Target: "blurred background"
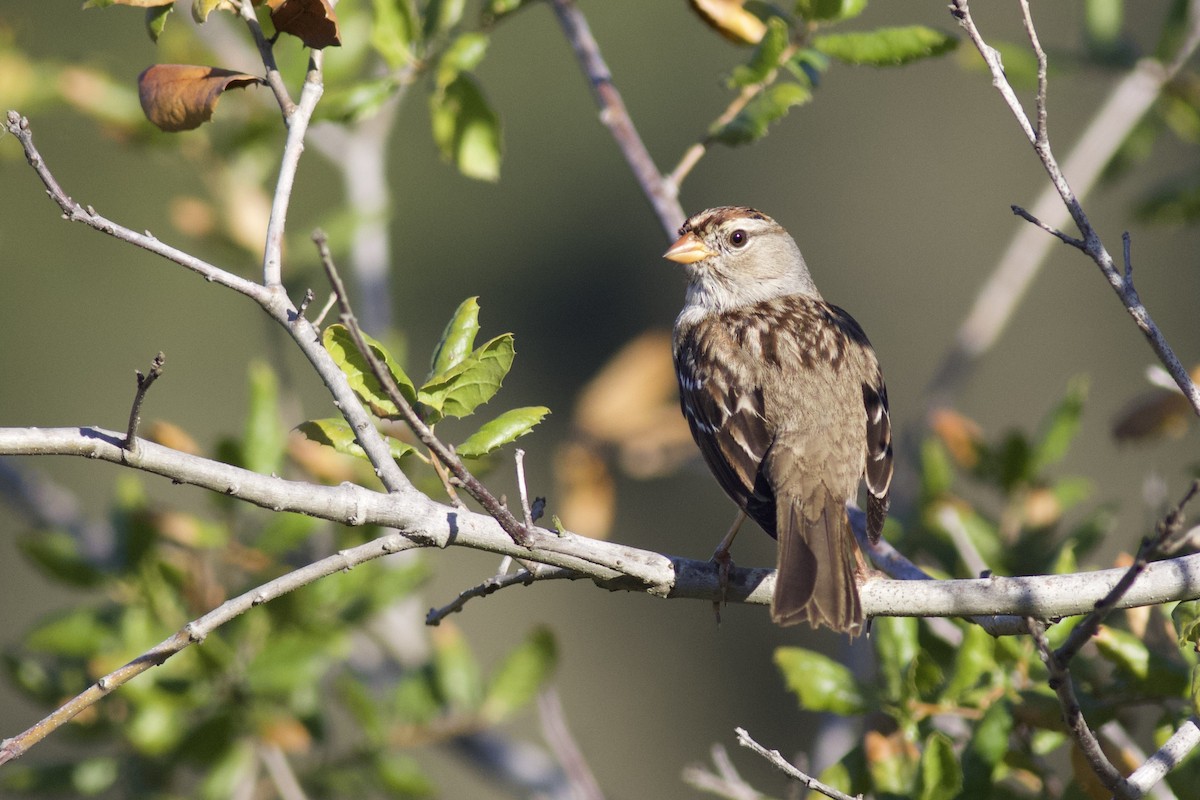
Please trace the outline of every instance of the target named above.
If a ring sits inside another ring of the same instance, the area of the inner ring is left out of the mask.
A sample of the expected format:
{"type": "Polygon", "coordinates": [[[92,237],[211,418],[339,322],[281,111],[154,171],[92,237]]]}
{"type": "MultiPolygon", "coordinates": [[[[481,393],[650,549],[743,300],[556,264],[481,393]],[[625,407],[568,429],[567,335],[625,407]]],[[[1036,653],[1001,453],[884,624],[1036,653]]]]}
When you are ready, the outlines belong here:
{"type": "MultiPolygon", "coordinates": [[[[497,28],[477,76],[503,122],[504,157],[499,181],[473,182],[437,157],[423,90],[405,97],[387,150],[393,317],[419,373],[449,316],[464,296],[479,295],[484,336],[512,330],[519,354],[502,393],[502,407],[545,404],[555,412],[523,445],[532,493],[549,496],[548,510],[574,525],[556,501],[555,457],[572,433],[573,410],[582,389],[625,344],[649,329],[668,330],[682,301],[684,278],[660,256],[668,240],[604,126],[550,6],[535,3],[497,28]]],[[[713,147],[684,184],[680,198],[688,214],[713,205],[749,204],[773,216],[795,236],[825,297],[851,311],[871,337],[887,376],[894,425],[909,458],[925,429],[929,386],[976,294],[1021,223],[1009,204],[1031,205],[1046,177],[967,42],[957,52],[893,70],[831,65],[811,104],[797,109],[752,147],[713,147]]],[[[167,372],[150,395],[145,416],[181,425],[205,448],[244,424],[248,362],[269,359],[298,400],[282,428],[335,413],[323,388],[252,303],[147,254],[60,218],[11,137],[0,138],[0,253],[5,295],[0,367],[0,425],[125,427],[136,370],[164,351],[167,372]]],[[[455,619],[486,663],[534,624],[548,624],[560,638],[559,692],[579,743],[609,798],[699,796],[678,777],[686,764],[707,760],[713,742],[735,749],[734,726],[785,753],[809,748],[821,719],[799,711],[771,660],[783,643],[825,648],[852,662],[868,645],[802,629],[775,629],[763,607],[728,607],[718,627],[707,604],[602,592],[583,582],[515,588],[470,605],[455,619]]],[[[991,436],[1013,427],[1030,431],[1079,375],[1091,381],[1081,437],[1061,469],[1093,481],[1093,504],[1112,503],[1120,517],[1097,567],[1134,548],[1159,514],[1163,494],[1176,500],[1196,463],[1196,431],[1148,443],[1120,444],[1110,434],[1115,416],[1150,387],[1144,373],[1155,357],[1090,260],[1058,244],[996,346],[979,361],[955,406],[991,436]]],[[[134,136],[67,107],[35,103],[0,69],[0,107],[29,113],[38,147],[69,194],[119,222],[144,230],[247,277],[259,274],[255,259],[227,239],[179,229],[202,212],[180,200],[205,195],[208,176],[178,155],[198,134],[160,134],[147,124],[134,136]]],[[[748,52],[714,34],[683,1],[657,2],[580,2],[640,133],[661,170],[668,171],[733,97],[723,80],[748,52]]],[[[1197,150],[1162,135],[1148,159],[1094,193],[1083,204],[1111,252],[1119,255],[1122,231],[1131,232],[1137,290],[1185,365],[1195,364],[1199,346],[1200,238],[1194,226],[1142,221],[1134,207],[1166,181],[1196,174],[1197,150]]],[[[141,69],[165,57],[146,36],[137,9],[80,10],[78,0],[0,1],[0,53],[100,69],[132,88],[141,69]]],[[[649,479],[631,477],[614,458],[611,539],[666,553],[706,559],[732,519],[732,507],[698,460],[649,479]]],[[[1051,60],[1049,135],[1061,160],[1125,70],[1084,64],[1083,3],[1039,4],[1036,21],[1051,60]]],[[[324,285],[304,238],[316,225],[336,229],[346,213],[340,176],[310,147],[293,198],[285,273],[294,298],[324,285]]],[[[56,592],[22,561],[13,543],[26,524],[17,512],[0,508],[0,593],[5,609],[0,644],[12,645],[41,614],[87,601],[86,594],[56,592]]],[[[17,466],[45,474],[75,493],[86,515],[100,516],[114,492],[117,467],[69,459],[27,458],[17,466]]],[[[497,558],[455,549],[426,555],[436,575],[422,596],[431,607],[495,573],[497,558]]],[[[490,788],[452,750],[430,748],[419,756],[447,797],[491,797],[490,788]]],[[[958,35],[943,2],[871,5],[849,29],[920,23],[958,35]]],[[[1129,52],[1150,53],[1169,3],[1140,4],[1121,29],[1129,52]]],[[[1015,4],[987,3],[976,10],[985,37],[1019,44],[1023,36],[1015,4]]],[[[18,732],[43,714],[0,684],[0,737],[18,732]]],[[[742,566],[773,563],[773,542],[751,529],[733,552],[742,566]]],[[[204,507],[199,491],[145,478],[150,496],[186,507],[204,507]]],[[[733,753],[744,775],[764,790],[782,791],[780,779],[746,752],[733,753]]],[[[230,92],[218,110],[235,118],[248,96],[230,92]]],[[[507,462],[488,481],[515,497],[507,462]]],[[[903,458],[897,482],[912,487],[912,460],[903,458]]],[[[535,721],[511,725],[517,736],[537,738],[535,721]]],[[[49,758],[61,752],[53,741],[27,758],[49,758]]],[[[253,60],[221,66],[260,72],[253,60]]],[[[237,159],[236,135],[221,139],[237,159]]],[[[894,515],[906,523],[903,495],[894,515]]]]}

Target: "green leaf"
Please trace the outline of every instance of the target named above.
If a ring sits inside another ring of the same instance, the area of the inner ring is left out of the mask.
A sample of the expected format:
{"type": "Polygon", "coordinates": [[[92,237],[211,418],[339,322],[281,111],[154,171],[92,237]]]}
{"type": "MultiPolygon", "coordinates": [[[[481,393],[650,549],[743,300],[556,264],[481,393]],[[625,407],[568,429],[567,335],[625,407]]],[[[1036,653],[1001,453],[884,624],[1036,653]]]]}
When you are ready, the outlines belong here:
{"type": "Polygon", "coordinates": [[[484,11],[485,17],[489,17],[495,19],[513,13],[530,4],[534,0],[489,0],[486,4],[484,11]]]}
{"type": "Polygon", "coordinates": [[[459,23],[462,17],[465,6],[465,0],[430,0],[424,12],[425,20],[425,34],[427,39],[431,39],[436,35],[447,31],[459,23]]]}
{"type": "Polygon", "coordinates": [[[962,700],[965,695],[977,686],[983,677],[994,674],[998,667],[995,657],[995,639],[980,626],[968,624],[965,629],[963,641],[955,653],[952,676],[941,694],[943,701],[954,703],[962,700]]]}
{"type": "Polygon", "coordinates": [[[436,86],[443,90],[461,74],[475,70],[482,61],[487,51],[490,40],[487,35],[476,32],[468,32],[459,35],[454,39],[439,58],[436,76],[436,86]]]}
{"type": "Polygon", "coordinates": [[[471,353],[468,357],[444,374],[434,376],[419,390],[418,399],[422,405],[443,417],[450,416],[461,418],[470,414],[480,405],[489,401],[500,388],[504,378],[510,370],[515,354],[513,336],[509,332],[491,339],[471,353]]]}
{"type": "Polygon", "coordinates": [[[507,655],[490,684],[480,710],[482,716],[492,722],[498,722],[529,703],[549,678],[557,665],[557,646],[553,634],[548,628],[540,627],[533,630],[527,639],[507,655]]]}
{"type": "Polygon", "coordinates": [[[97,586],[104,580],[104,573],[90,563],[79,551],[79,544],[75,537],[65,531],[55,530],[33,531],[17,539],[17,546],[26,557],[49,576],[71,586],[86,588],[97,586]]]}
{"type": "MultiPolygon", "coordinates": [[[[337,452],[367,460],[367,455],[355,437],[351,427],[343,420],[336,417],[323,419],[306,421],[294,429],[311,440],[334,448],[337,452]]],[[[392,437],[385,437],[392,457],[398,460],[416,451],[413,447],[392,437]]]]}
{"type": "Polygon", "coordinates": [[[1037,443],[1033,448],[1031,470],[1035,475],[1062,460],[1079,431],[1085,401],[1087,396],[1088,384],[1086,378],[1078,377],[1070,381],[1066,394],[1061,402],[1048,416],[1044,422],[1037,443]]]}
{"type": "Polygon", "coordinates": [[[370,42],[373,47],[392,70],[407,65],[413,58],[414,37],[417,27],[411,0],[373,0],[374,22],[371,26],[370,42]]]}
{"type": "MultiPolygon", "coordinates": [[[[376,416],[387,418],[399,417],[399,409],[387,397],[365,358],[356,348],[350,332],[344,325],[336,324],[326,328],[322,336],[324,345],[340,368],[346,374],[349,384],[358,396],[376,416]]],[[[417,395],[414,385],[401,367],[381,344],[364,333],[363,338],[376,357],[383,362],[398,385],[402,396],[411,404],[415,404],[417,395]]]]}
{"type": "Polygon", "coordinates": [[[442,711],[439,699],[434,674],[431,668],[415,669],[402,676],[396,684],[391,697],[391,706],[401,722],[416,725],[423,725],[436,718],[442,711]]]}
{"type": "Polygon", "coordinates": [[[279,423],[278,386],[274,371],[264,362],[256,360],[249,365],[249,409],[244,431],[243,450],[243,463],[246,468],[260,474],[273,474],[280,469],[286,445],[286,434],[279,423]]]}
{"type": "Polygon", "coordinates": [[[879,668],[884,684],[887,699],[894,703],[899,703],[911,696],[909,674],[916,661],[919,651],[918,637],[919,623],[916,618],[904,617],[883,617],[873,621],[872,636],[879,658],[879,668]]]}
{"type": "Polygon", "coordinates": [[[1094,45],[1113,45],[1120,36],[1124,19],[1124,0],[1088,0],[1085,4],[1085,29],[1088,40],[1094,45]]]}
{"type": "Polygon", "coordinates": [[[944,734],[934,731],[926,740],[920,763],[920,787],[916,797],[920,800],[950,800],[957,796],[962,787],[963,779],[962,770],[950,739],[944,734]]]}
{"type": "Polygon", "coordinates": [[[796,83],[784,82],[770,86],[760,93],[730,121],[724,125],[710,130],[709,136],[714,141],[733,146],[751,143],[765,136],[771,123],[783,118],[793,106],[804,104],[811,100],[811,90],[796,83]]]}
{"type": "Polygon", "coordinates": [[[253,541],[253,547],[269,555],[277,556],[290,552],[311,536],[322,523],[316,519],[302,514],[290,513],[271,514],[260,533],[253,541]]]}
{"type": "Polygon", "coordinates": [[[1186,649],[1200,648],[1200,600],[1190,600],[1178,603],[1172,612],[1171,617],[1177,634],[1179,647],[1186,649]]]}
{"type": "Polygon", "coordinates": [[[444,159],[454,164],[463,175],[479,180],[496,181],[499,177],[501,154],[501,133],[499,117],[488,103],[474,77],[465,73],[459,75],[441,90],[431,94],[430,100],[433,137],[444,159]]]}
{"type": "Polygon", "coordinates": [[[157,43],[164,29],[168,16],[174,11],[174,4],[147,8],[145,12],[145,24],[148,33],[153,42],[157,43]]]}
{"type": "Polygon", "coordinates": [[[432,630],[434,678],[438,693],[452,711],[461,712],[475,711],[483,698],[482,679],[479,665],[464,636],[457,627],[444,622],[432,630]]]}
{"type": "Polygon", "coordinates": [[[437,787],[424,773],[418,761],[411,756],[403,753],[383,752],[373,761],[383,787],[391,796],[401,798],[438,797],[437,787]]]}
{"type": "Polygon", "coordinates": [[[978,756],[989,766],[994,767],[1000,764],[1009,751],[1009,740],[1014,722],[1010,705],[1006,702],[997,702],[989,706],[985,711],[983,717],[975,727],[973,736],[968,746],[969,750],[978,756]]]}
{"type": "Polygon", "coordinates": [[[431,377],[448,371],[466,359],[473,349],[475,340],[480,328],[478,319],[480,310],[477,297],[469,297],[459,305],[444,330],[438,346],[434,353],[431,365],[431,377]]]}
{"type": "Polygon", "coordinates": [[[925,497],[930,499],[939,497],[949,491],[953,484],[954,478],[954,469],[947,450],[943,443],[933,437],[929,437],[921,444],[921,474],[922,492],[925,497]]]}
{"type": "Polygon", "coordinates": [[[848,19],[858,16],[865,8],[868,0],[797,0],[795,6],[795,13],[807,21],[835,21],[848,19]]]}
{"type": "Polygon", "coordinates": [[[865,712],[868,706],[863,692],[851,671],[843,665],[819,653],[801,648],[791,647],[781,647],[775,651],[775,660],[784,677],[787,688],[797,694],[802,709],[814,711],[829,711],[843,716],[865,712]]]}
{"type": "Polygon", "coordinates": [[[513,408],[482,426],[455,449],[459,456],[467,458],[474,458],[486,455],[528,433],[551,412],[546,406],[513,408]]]}
{"type": "Polygon", "coordinates": [[[115,632],[110,622],[102,618],[100,610],[83,608],[56,615],[41,623],[24,638],[24,646],[33,651],[49,653],[61,656],[90,657],[102,652],[109,644],[115,641],[115,632]]]}
{"type": "Polygon", "coordinates": [[[956,38],[925,26],[908,26],[904,27],[881,28],[874,31],[824,35],[815,37],[812,42],[813,47],[831,57],[851,65],[887,66],[902,65],[919,59],[941,55],[954,49],[958,42],[956,38]]]}
{"type": "Polygon", "coordinates": [[[743,87],[765,81],[779,66],[780,59],[789,42],[789,31],[786,23],[778,17],[773,17],[768,20],[765,34],[756,47],[748,64],[735,67],[731,80],[734,86],[743,87]]]}
{"type": "Polygon", "coordinates": [[[209,15],[216,10],[231,12],[235,11],[235,4],[233,0],[193,0],[192,10],[192,14],[194,21],[200,24],[205,23],[209,15]]]}

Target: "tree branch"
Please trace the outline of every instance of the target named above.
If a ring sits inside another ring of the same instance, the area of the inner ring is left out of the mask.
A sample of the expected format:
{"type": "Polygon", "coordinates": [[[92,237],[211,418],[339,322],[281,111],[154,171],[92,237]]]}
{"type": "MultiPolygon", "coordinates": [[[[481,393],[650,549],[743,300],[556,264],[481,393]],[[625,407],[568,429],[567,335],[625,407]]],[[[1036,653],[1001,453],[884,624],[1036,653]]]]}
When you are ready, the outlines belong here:
{"type": "Polygon", "coordinates": [[[748,748],[760,755],[790,778],[808,788],[835,800],[863,800],[862,794],[851,796],[827,785],[799,770],[780,754],[778,750],[768,750],[753,739],[745,729],[739,727],[735,729],[740,745],[748,748]]]}
{"type": "Polygon", "coordinates": [[[666,182],[638,134],[583,14],[573,0],[551,0],[564,33],[571,44],[592,89],[593,94],[601,110],[600,120],[608,128],[668,237],[673,237],[686,218],[678,199],[678,186],[666,182]]]}
{"type": "MultiPolygon", "coordinates": [[[[1133,70],[1114,86],[1105,103],[1100,107],[1059,170],[1047,145],[1043,165],[1049,160],[1055,173],[1072,176],[1074,206],[1094,188],[1105,165],[1200,44],[1200,2],[1193,0],[1189,5],[1188,35],[1173,58],[1165,64],[1150,58],[1139,61],[1133,70]]],[[[1023,227],[1018,230],[980,292],[931,382],[931,407],[948,404],[966,378],[974,361],[995,345],[1054,243],[1035,228],[1023,227]]],[[[998,52],[985,43],[973,21],[966,0],[951,2],[951,10],[985,60],[996,86],[1032,145],[1038,140],[1037,130],[1031,125],[1006,78],[998,52]]],[[[1066,187],[1065,180],[1046,187],[1029,211],[1051,231],[1061,228],[1074,215],[1064,203],[1061,188],[1066,187]]],[[[1140,301],[1131,305],[1114,280],[1114,272],[1104,272],[1136,322],[1141,316],[1140,301]]],[[[1184,390],[1196,408],[1198,392],[1184,390]]],[[[1147,334],[1155,351],[1161,355],[1159,345],[1147,334]]],[[[1181,373],[1172,371],[1172,377],[1180,383],[1181,373]]],[[[1043,103],[1039,117],[1046,111],[1043,103]]]]}

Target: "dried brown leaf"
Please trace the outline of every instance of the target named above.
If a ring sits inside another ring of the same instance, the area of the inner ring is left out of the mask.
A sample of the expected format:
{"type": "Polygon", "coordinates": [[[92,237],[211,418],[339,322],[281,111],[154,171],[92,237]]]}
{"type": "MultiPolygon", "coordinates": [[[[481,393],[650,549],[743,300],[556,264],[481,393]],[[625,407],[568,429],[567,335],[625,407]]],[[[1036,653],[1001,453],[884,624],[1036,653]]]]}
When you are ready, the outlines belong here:
{"type": "Polygon", "coordinates": [[[930,419],[930,428],[945,446],[956,463],[965,468],[971,468],[978,462],[980,446],[982,442],[982,432],[980,426],[968,417],[950,409],[942,408],[932,411],[930,419]]]}
{"type": "Polygon", "coordinates": [[[141,73],[138,80],[140,101],[146,117],[163,131],[174,132],[194,129],[210,119],[223,92],[230,88],[239,88],[264,82],[256,76],[208,66],[166,64],[151,66],[141,73]]]}
{"type": "Polygon", "coordinates": [[[287,33],[298,38],[307,46],[314,49],[321,49],[328,46],[340,46],[340,35],[337,19],[329,0],[269,0],[268,5],[270,9],[272,22],[277,31],[287,33]]]}
{"type": "Polygon", "coordinates": [[[614,483],[603,458],[591,447],[579,442],[570,442],[560,448],[555,458],[555,474],[558,486],[556,506],[564,522],[572,531],[594,538],[606,538],[614,522],[616,497],[614,483]]]}

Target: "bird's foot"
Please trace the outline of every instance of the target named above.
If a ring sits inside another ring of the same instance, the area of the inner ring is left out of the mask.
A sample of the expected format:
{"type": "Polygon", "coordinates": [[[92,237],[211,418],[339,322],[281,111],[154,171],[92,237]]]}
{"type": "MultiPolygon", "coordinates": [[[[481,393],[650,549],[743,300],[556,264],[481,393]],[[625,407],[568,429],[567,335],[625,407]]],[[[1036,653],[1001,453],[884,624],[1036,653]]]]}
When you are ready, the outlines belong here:
{"type": "Polygon", "coordinates": [[[716,565],[718,574],[719,596],[713,602],[713,612],[718,626],[721,621],[721,608],[727,603],[727,598],[730,574],[734,566],[734,562],[728,548],[720,547],[714,553],[710,561],[716,565]]]}

